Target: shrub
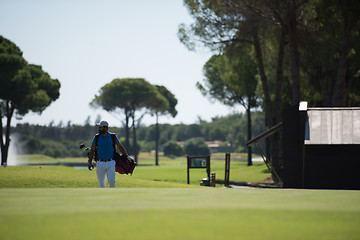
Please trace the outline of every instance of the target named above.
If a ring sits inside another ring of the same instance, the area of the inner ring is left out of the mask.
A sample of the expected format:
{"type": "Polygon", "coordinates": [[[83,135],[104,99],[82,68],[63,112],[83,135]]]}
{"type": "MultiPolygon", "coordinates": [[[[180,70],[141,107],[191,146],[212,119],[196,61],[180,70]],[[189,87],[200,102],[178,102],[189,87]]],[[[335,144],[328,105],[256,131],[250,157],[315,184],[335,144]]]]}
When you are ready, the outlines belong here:
{"type": "Polygon", "coordinates": [[[191,155],[210,155],[210,150],[208,146],[206,144],[203,138],[193,138],[185,142],[184,147],[186,154],[191,155]]]}
{"type": "Polygon", "coordinates": [[[33,136],[25,135],[24,135],[16,141],[16,145],[18,149],[18,152],[24,154],[34,154],[41,150],[42,145],[39,139],[33,136]]]}
{"type": "Polygon", "coordinates": [[[154,148],[155,150],[155,142],[151,141],[138,141],[138,143],[139,143],[141,147],[141,151],[144,152],[151,152],[154,148]]]}
{"type": "Polygon", "coordinates": [[[182,147],[174,141],[170,141],[163,145],[164,153],[164,155],[167,156],[176,156],[176,157],[184,155],[184,151],[182,147]]]}
{"type": "Polygon", "coordinates": [[[47,155],[45,156],[55,157],[55,153],[53,149],[51,148],[45,148],[42,152],[42,154],[47,155]]]}

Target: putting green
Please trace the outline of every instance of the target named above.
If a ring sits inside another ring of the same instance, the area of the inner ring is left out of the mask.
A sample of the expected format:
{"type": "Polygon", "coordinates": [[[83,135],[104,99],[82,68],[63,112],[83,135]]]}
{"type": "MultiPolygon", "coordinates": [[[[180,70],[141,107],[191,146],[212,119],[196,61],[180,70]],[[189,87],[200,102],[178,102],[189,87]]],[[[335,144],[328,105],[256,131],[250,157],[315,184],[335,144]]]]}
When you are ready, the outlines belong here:
{"type": "Polygon", "coordinates": [[[293,190],[279,189],[245,189],[203,188],[192,189],[168,188],[130,188],[104,189],[82,188],[61,189],[57,188],[34,188],[32,189],[0,189],[0,227],[1,239],[62,239],[168,239],[307,239],[358,239],[360,235],[360,191],[293,190]]]}

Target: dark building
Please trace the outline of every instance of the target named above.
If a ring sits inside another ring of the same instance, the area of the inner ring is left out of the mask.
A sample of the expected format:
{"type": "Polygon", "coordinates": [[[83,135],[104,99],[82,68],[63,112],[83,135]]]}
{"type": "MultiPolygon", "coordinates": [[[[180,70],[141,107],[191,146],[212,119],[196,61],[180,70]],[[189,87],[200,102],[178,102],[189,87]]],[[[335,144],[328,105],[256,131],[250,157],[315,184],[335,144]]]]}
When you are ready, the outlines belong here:
{"type": "Polygon", "coordinates": [[[332,189],[360,189],[360,107],[352,108],[308,108],[306,102],[302,102],[299,106],[295,106],[284,111],[283,120],[283,177],[283,187],[288,188],[332,189]]]}

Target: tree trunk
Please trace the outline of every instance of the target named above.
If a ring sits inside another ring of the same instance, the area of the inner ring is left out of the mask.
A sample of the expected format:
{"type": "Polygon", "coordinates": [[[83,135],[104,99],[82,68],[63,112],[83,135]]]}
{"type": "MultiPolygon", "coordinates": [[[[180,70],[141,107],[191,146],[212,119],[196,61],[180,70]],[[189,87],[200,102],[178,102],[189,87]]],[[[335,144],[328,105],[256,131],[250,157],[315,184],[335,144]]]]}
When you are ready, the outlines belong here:
{"type": "Polygon", "coordinates": [[[7,122],[5,134],[5,141],[3,138],[3,131],[2,118],[3,116],[0,109],[0,131],[1,137],[0,135],[1,155],[1,165],[5,165],[7,164],[9,145],[10,147],[10,129],[11,121],[14,111],[15,108],[13,104],[8,100],[6,102],[6,114],[7,122]]]}
{"type": "Polygon", "coordinates": [[[346,72],[347,58],[349,46],[350,36],[351,32],[350,28],[347,28],[344,32],[343,38],[340,51],[340,57],[338,67],[337,79],[336,80],[333,98],[332,101],[332,105],[335,106],[344,106],[346,103],[346,99],[345,95],[346,85],[345,78],[346,72]]]}
{"type": "Polygon", "coordinates": [[[135,112],[133,112],[132,115],[132,121],[133,137],[133,142],[134,156],[135,160],[137,163],[138,165],[138,152],[136,132],[135,116],[135,112]]]}
{"type": "Polygon", "coordinates": [[[262,83],[262,87],[264,95],[265,105],[265,123],[266,127],[270,127],[271,125],[270,118],[271,120],[271,102],[269,88],[267,79],[264,68],[262,52],[258,34],[256,31],[253,36],[254,40],[254,47],[256,55],[256,59],[257,61],[260,78],[262,83]]]}
{"type": "Polygon", "coordinates": [[[324,107],[328,107],[332,106],[332,92],[331,94],[332,84],[331,77],[327,75],[330,75],[328,74],[324,74],[322,71],[321,66],[319,66],[317,72],[318,72],[317,76],[319,76],[319,80],[321,88],[322,94],[322,99],[323,97],[322,103],[324,107]]]}
{"type": "Polygon", "coordinates": [[[280,40],[278,56],[277,69],[276,79],[275,94],[274,107],[274,111],[275,115],[274,116],[274,120],[272,125],[274,125],[280,122],[281,121],[281,117],[282,93],[283,73],[284,52],[285,44],[286,28],[282,27],[280,40]]]}
{"type": "MultiPolygon", "coordinates": [[[[263,94],[264,92],[265,110],[265,129],[269,129],[271,127],[272,117],[271,101],[270,96],[269,88],[267,79],[264,68],[261,46],[258,34],[255,30],[253,36],[255,53],[258,66],[259,73],[262,84],[263,94]]],[[[269,158],[271,154],[270,149],[270,142],[268,138],[265,140],[266,144],[266,154],[269,158]]]]}
{"type": "Polygon", "coordinates": [[[129,110],[125,109],[125,146],[124,146],[127,151],[129,151],[130,147],[130,143],[129,136],[130,138],[129,125],[129,118],[130,118],[129,114],[129,110]]]}
{"type": "MultiPolygon", "coordinates": [[[[282,27],[279,47],[277,67],[276,84],[275,89],[274,112],[274,116],[272,125],[275,125],[281,122],[281,111],[282,99],[281,92],[282,94],[283,70],[284,52],[286,31],[285,27],[282,27]]],[[[272,166],[279,174],[281,167],[282,163],[280,134],[276,132],[271,138],[272,166]]]]}
{"type": "MultiPolygon", "coordinates": [[[[248,106],[246,110],[248,126],[247,125],[248,134],[247,139],[248,141],[251,140],[252,136],[252,128],[251,117],[251,113],[249,103],[248,106]]],[[[254,165],[252,163],[252,147],[250,146],[248,146],[248,166],[254,165]]]]}
{"type": "Polygon", "coordinates": [[[160,165],[159,164],[159,150],[158,152],[159,148],[159,130],[158,117],[158,113],[156,113],[156,125],[155,140],[156,140],[155,159],[156,166],[160,165]]]}
{"type": "Polygon", "coordinates": [[[348,106],[349,104],[349,95],[350,89],[352,85],[352,83],[354,79],[354,75],[351,75],[346,87],[345,100],[345,105],[343,106],[348,106]]]}
{"type": "Polygon", "coordinates": [[[296,10],[296,6],[293,5],[292,1],[288,1],[287,12],[287,26],[289,43],[290,49],[289,48],[290,58],[290,64],[292,83],[292,105],[296,105],[301,101],[300,78],[299,58],[297,38],[297,31],[296,10]]]}

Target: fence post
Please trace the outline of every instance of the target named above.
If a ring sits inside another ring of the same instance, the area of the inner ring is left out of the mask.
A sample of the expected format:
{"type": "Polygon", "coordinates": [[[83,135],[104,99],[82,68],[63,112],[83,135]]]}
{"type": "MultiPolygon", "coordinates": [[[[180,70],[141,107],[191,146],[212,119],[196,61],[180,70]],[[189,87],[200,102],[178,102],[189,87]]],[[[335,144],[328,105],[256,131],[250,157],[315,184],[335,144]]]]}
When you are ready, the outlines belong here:
{"type": "Polygon", "coordinates": [[[214,171],[212,174],[211,172],[211,180],[210,182],[211,184],[210,183],[211,187],[216,187],[216,176],[214,171]]]}

